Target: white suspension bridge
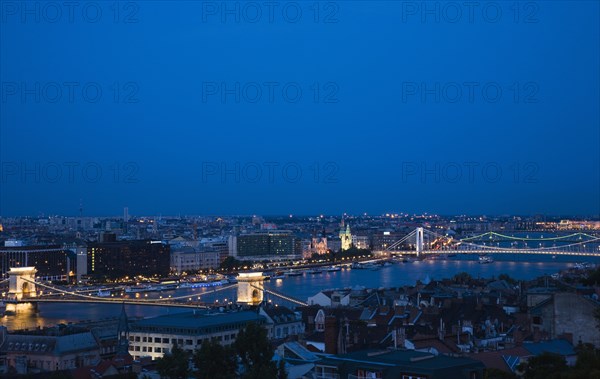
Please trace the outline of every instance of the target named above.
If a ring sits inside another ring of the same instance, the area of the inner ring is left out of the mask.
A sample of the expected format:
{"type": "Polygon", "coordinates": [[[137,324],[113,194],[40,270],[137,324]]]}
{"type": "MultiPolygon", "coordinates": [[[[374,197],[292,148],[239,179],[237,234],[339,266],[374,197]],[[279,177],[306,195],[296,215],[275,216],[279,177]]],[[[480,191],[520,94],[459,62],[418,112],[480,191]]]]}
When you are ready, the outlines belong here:
{"type": "Polygon", "coordinates": [[[414,254],[418,256],[425,255],[450,253],[455,254],[527,254],[558,255],[592,257],[600,257],[600,237],[585,233],[573,233],[568,235],[547,237],[540,236],[532,238],[506,235],[495,232],[489,232],[456,240],[453,236],[440,234],[424,228],[419,227],[399,240],[386,247],[381,253],[393,255],[398,254],[414,254]]]}

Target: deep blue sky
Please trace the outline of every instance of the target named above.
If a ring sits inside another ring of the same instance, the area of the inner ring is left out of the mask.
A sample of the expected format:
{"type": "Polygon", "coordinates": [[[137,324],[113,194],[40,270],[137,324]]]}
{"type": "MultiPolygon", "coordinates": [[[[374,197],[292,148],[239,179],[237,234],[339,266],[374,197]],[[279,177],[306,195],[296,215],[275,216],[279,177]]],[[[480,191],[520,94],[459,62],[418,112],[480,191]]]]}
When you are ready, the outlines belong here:
{"type": "Polygon", "coordinates": [[[599,6],[597,1],[519,2],[518,15],[513,2],[483,2],[474,10],[455,2],[428,2],[429,10],[420,9],[422,2],[374,1],[300,2],[281,2],[273,9],[263,3],[227,2],[231,10],[240,5],[239,23],[217,2],[190,1],[170,2],[153,1],[123,2],[81,2],[76,9],[46,7],[44,2],[14,2],[0,2],[1,150],[0,215],[77,214],[81,198],[85,215],[117,215],[128,205],[131,214],[302,214],[381,213],[387,211],[488,214],[575,214],[598,215],[600,207],[599,6]],[[236,82],[240,85],[239,101],[222,89],[235,90],[236,82]],[[102,89],[102,96],[94,103],[95,87],[102,89]],[[292,22],[299,7],[303,11],[297,22],[292,22]],[[258,4],[262,19],[254,23],[258,4]],[[253,102],[260,87],[263,96],[253,102]],[[294,101],[298,87],[303,96],[294,101]],[[494,101],[498,88],[503,94],[494,101]]]}

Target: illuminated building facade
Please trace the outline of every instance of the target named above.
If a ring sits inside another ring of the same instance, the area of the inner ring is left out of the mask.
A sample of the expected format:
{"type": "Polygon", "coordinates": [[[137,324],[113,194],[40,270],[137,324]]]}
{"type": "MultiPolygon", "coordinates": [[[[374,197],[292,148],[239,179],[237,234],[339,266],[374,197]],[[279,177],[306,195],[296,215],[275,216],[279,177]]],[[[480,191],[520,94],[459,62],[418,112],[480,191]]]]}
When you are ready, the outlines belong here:
{"type": "Polygon", "coordinates": [[[28,246],[0,247],[0,274],[4,278],[11,267],[27,267],[32,266],[37,269],[37,276],[43,278],[52,279],[65,278],[71,271],[75,269],[75,262],[76,260],[75,253],[58,245],[53,245],[49,246],[28,246]]]}
{"type": "Polygon", "coordinates": [[[102,242],[89,244],[87,251],[87,268],[88,276],[95,279],[113,279],[122,278],[126,276],[132,277],[140,275],[147,277],[158,276],[168,276],[170,268],[170,246],[159,241],[149,240],[136,240],[134,241],[102,242]]]}
{"type": "Polygon", "coordinates": [[[341,241],[341,250],[347,250],[351,248],[352,244],[352,236],[349,225],[347,225],[345,230],[344,231],[343,224],[342,222],[342,227],[339,234],[339,237],[341,241]]]}
{"type": "Polygon", "coordinates": [[[237,256],[242,259],[251,257],[268,258],[292,258],[302,256],[302,249],[301,240],[294,235],[291,231],[281,230],[270,230],[249,234],[241,235],[237,237],[237,256]]]}

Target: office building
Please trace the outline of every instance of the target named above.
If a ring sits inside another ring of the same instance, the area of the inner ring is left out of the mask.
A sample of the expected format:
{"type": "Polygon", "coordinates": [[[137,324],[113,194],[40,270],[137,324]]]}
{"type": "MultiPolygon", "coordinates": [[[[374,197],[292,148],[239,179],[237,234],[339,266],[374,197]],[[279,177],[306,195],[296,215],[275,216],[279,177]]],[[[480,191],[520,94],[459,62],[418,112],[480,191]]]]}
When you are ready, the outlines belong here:
{"type": "Polygon", "coordinates": [[[148,240],[135,240],[131,241],[103,242],[93,243],[88,246],[87,253],[87,273],[90,278],[99,279],[116,279],[126,277],[134,277],[140,275],[147,277],[155,277],[168,276],[170,269],[170,250],[169,245],[164,244],[160,241],[148,240]]]}
{"type": "Polygon", "coordinates": [[[168,353],[174,345],[190,352],[201,347],[203,341],[213,339],[224,345],[229,345],[234,342],[240,330],[250,323],[266,324],[266,318],[252,311],[214,312],[198,310],[194,311],[168,315],[145,319],[135,322],[131,325],[129,333],[129,352],[135,360],[147,355],[155,359],[161,358],[164,353],[168,353]]]}
{"type": "Polygon", "coordinates": [[[237,237],[237,255],[238,259],[292,259],[301,257],[302,253],[302,247],[301,240],[294,235],[291,231],[283,230],[269,230],[248,234],[243,234],[237,237]]]}
{"type": "Polygon", "coordinates": [[[68,276],[72,275],[76,267],[76,254],[70,250],[59,245],[50,245],[48,246],[28,246],[0,247],[0,273],[2,277],[6,277],[7,273],[11,267],[27,267],[32,266],[37,269],[37,276],[43,279],[54,280],[67,280],[68,276]]]}
{"type": "Polygon", "coordinates": [[[221,262],[221,251],[208,249],[196,248],[188,246],[183,246],[174,249],[170,254],[171,266],[172,271],[177,274],[194,272],[200,270],[218,269],[221,262]]]}

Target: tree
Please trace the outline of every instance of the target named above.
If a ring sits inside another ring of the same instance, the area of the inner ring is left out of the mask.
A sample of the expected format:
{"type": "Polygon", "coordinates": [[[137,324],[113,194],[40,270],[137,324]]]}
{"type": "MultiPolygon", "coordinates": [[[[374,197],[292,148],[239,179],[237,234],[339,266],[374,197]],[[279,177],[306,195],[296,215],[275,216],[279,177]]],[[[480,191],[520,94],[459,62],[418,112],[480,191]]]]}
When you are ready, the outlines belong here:
{"type": "Polygon", "coordinates": [[[600,331],[600,308],[596,308],[594,311],[593,316],[595,318],[596,322],[596,326],[600,331]]]}
{"type": "Polygon", "coordinates": [[[585,344],[580,342],[575,349],[577,353],[577,361],[574,367],[569,372],[569,377],[574,379],[579,378],[593,379],[600,378],[600,351],[596,349],[593,344],[585,344]]]}
{"type": "Polygon", "coordinates": [[[241,266],[242,265],[241,261],[238,260],[231,256],[229,256],[220,264],[220,268],[229,271],[231,271],[236,268],[241,266]]]}
{"type": "Polygon", "coordinates": [[[519,368],[524,372],[523,379],[543,379],[560,378],[562,373],[564,373],[567,369],[567,365],[565,359],[561,356],[557,354],[544,352],[540,355],[531,358],[525,363],[521,364],[519,368]]]}
{"type": "Polygon", "coordinates": [[[471,275],[466,272],[462,272],[457,274],[452,279],[454,283],[461,284],[466,284],[470,283],[472,279],[471,275]]]}
{"type": "Polygon", "coordinates": [[[234,349],[229,346],[223,346],[215,340],[205,340],[199,349],[194,352],[193,359],[195,365],[197,369],[194,376],[199,379],[228,379],[236,376],[236,365],[237,361],[234,349]]]}
{"type": "Polygon", "coordinates": [[[515,285],[517,282],[516,280],[512,278],[507,274],[501,274],[498,276],[498,280],[503,280],[507,282],[507,283],[511,285],[515,285]]]}
{"type": "Polygon", "coordinates": [[[484,379],[515,379],[518,377],[514,374],[509,372],[494,368],[489,368],[485,370],[485,372],[484,379]]]}
{"type": "Polygon", "coordinates": [[[246,327],[239,332],[234,345],[243,367],[242,378],[253,379],[277,379],[277,366],[273,360],[274,350],[268,339],[266,329],[256,323],[249,323],[246,327]]]}
{"type": "Polygon", "coordinates": [[[587,273],[587,277],[583,281],[582,279],[583,284],[590,286],[597,285],[600,283],[600,267],[596,269],[587,273]]]}
{"type": "Polygon", "coordinates": [[[279,362],[278,367],[277,379],[288,379],[288,376],[285,367],[285,362],[282,358],[279,362]]]}
{"type": "Polygon", "coordinates": [[[169,353],[164,354],[164,356],[158,360],[156,367],[158,372],[162,378],[175,379],[186,379],[189,374],[189,357],[187,352],[180,348],[175,344],[169,353]]]}

